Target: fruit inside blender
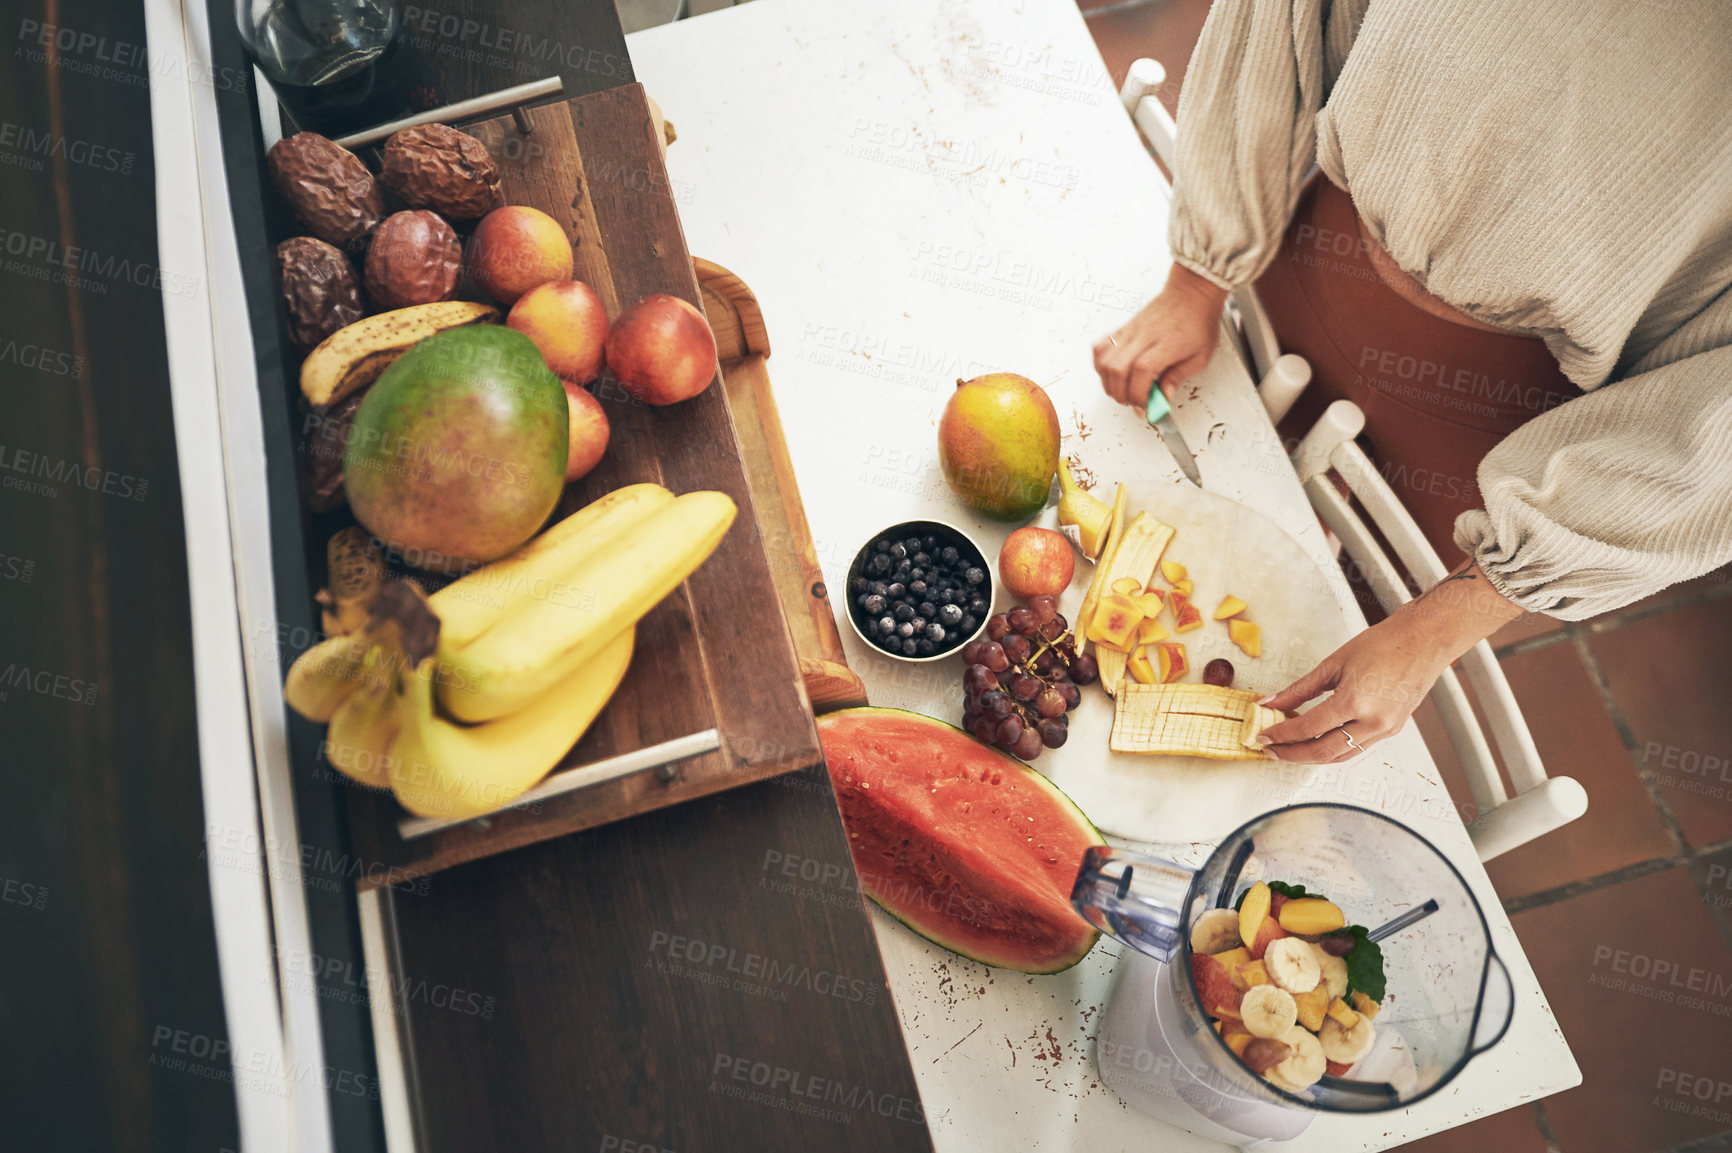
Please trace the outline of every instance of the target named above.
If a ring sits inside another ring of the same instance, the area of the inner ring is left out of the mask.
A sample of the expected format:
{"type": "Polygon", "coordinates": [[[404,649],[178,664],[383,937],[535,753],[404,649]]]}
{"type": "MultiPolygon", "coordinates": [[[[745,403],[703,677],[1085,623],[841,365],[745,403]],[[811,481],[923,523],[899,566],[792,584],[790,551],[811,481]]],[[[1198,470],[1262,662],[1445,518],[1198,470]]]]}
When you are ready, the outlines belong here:
{"type": "Polygon", "coordinates": [[[1349,923],[1337,904],[1296,884],[1272,881],[1255,883],[1242,893],[1235,908],[1213,908],[1200,916],[1191,929],[1189,962],[1199,1001],[1225,1044],[1249,1069],[1280,1089],[1298,1095],[1327,1076],[1346,1077],[1371,1052],[1378,1036],[1374,1022],[1386,995],[1382,950],[1377,941],[1437,908],[1432,902],[1375,931],[1349,923]]]}

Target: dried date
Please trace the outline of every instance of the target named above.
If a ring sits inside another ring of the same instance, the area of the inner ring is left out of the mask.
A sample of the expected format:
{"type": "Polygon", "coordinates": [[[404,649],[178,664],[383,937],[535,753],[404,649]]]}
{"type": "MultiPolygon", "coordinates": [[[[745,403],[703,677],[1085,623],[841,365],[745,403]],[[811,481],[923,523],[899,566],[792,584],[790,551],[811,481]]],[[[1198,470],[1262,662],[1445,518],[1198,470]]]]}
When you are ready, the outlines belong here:
{"type": "Polygon", "coordinates": [[[371,173],[355,155],[321,135],[305,132],[279,140],[268,153],[267,167],[273,182],[297,218],[319,239],[355,254],[360,252],[384,216],[383,194],[371,173]]]}
{"type": "Polygon", "coordinates": [[[388,187],[410,208],[431,209],[452,220],[476,219],[502,204],[498,166],[477,138],[442,124],[432,123],[399,130],[386,141],[382,155],[381,175],[388,187]]]}
{"type": "Polygon", "coordinates": [[[333,245],[312,237],[296,237],[282,242],[277,248],[280,289],[288,317],[288,329],[292,341],[303,350],[312,348],[339,329],[360,319],[365,315],[358,278],[348,257],[333,245]]]}
{"type": "Polygon", "coordinates": [[[394,213],[379,226],[368,249],[365,265],[365,286],[376,308],[388,310],[452,299],[456,296],[462,261],[462,247],[451,226],[437,214],[423,209],[394,213]]]}

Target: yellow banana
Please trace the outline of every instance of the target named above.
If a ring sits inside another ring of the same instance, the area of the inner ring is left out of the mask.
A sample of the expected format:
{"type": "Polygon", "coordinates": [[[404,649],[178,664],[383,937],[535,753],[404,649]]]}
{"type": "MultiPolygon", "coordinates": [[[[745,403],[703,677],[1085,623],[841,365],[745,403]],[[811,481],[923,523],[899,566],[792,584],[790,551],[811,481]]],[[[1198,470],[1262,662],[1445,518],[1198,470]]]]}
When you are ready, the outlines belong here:
{"type": "Polygon", "coordinates": [[[634,625],[699,566],[718,545],[738,512],[726,493],[701,491],[683,495],[650,514],[635,530],[592,552],[564,573],[566,588],[577,597],[532,599],[522,603],[467,645],[441,646],[438,700],[447,713],[463,721],[478,722],[502,717],[528,704],[591,660],[614,636],[634,625]]]}
{"type": "Polygon", "coordinates": [[[291,666],[284,683],[284,701],[299,714],[316,723],[326,723],[360,684],[363,659],[373,642],[363,633],[331,637],[303,653],[291,666]]]}
{"type": "Polygon", "coordinates": [[[468,574],[430,596],[429,603],[440,619],[440,647],[454,648],[471,642],[518,605],[534,600],[560,596],[561,574],[596,550],[604,548],[651,513],[673,501],[673,494],[658,484],[644,483],[626,486],[609,493],[553,525],[508,556],[468,574]]]}
{"type": "Polygon", "coordinates": [[[499,310],[489,305],[466,301],[445,301],[412,306],[367,316],[334,332],[310,352],[302,364],[299,384],[305,400],[319,412],[376,380],[395,359],[419,341],[445,329],[498,320],[499,310]]]}
{"type": "Polygon", "coordinates": [[[609,640],[581,668],[550,687],[541,697],[504,718],[475,726],[453,724],[434,713],[433,683],[437,676],[436,662],[429,660],[403,678],[405,691],[396,704],[397,732],[389,783],[400,804],[418,816],[442,819],[466,819],[506,806],[548,774],[588,730],[624,677],[633,653],[635,629],[629,626],[609,640]]]}
{"type": "Polygon", "coordinates": [[[327,762],[354,781],[377,788],[388,788],[390,768],[400,725],[399,701],[402,696],[402,678],[391,666],[400,664],[400,654],[394,649],[376,643],[368,649],[354,689],[334,711],[327,730],[324,751],[327,762]]]}

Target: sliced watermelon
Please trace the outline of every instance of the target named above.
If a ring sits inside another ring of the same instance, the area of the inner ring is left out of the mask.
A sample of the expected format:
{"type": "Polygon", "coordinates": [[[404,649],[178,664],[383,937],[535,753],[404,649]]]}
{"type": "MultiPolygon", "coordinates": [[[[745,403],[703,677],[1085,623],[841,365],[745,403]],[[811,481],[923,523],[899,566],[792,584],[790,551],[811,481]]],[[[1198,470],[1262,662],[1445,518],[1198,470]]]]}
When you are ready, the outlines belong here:
{"type": "Polygon", "coordinates": [[[818,731],[863,891],[878,905],[933,943],[988,965],[1030,973],[1054,973],[1073,966],[1091,950],[1099,934],[1070,907],[1069,896],[1085,850],[1104,841],[1090,821],[1059,789],[1026,765],[950,725],[914,712],[862,707],[821,716],[818,731]]]}

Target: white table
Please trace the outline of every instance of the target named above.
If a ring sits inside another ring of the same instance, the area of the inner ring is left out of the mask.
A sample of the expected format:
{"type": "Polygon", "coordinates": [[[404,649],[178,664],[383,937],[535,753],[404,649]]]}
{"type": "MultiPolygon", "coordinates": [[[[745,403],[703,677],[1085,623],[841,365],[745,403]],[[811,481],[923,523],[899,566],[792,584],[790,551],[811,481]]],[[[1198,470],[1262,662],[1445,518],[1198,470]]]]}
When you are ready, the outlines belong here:
{"type": "MultiPolygon", "coordinates": [[[[1181,479],[1157,435],[1103,396],[1091,365],[1090,344],[1134,313],[1159,287],[1167,270],[1165,184],[1131,128],[1073,0],[881,0],[858,6],[760,0],[628,38],[636,73],[679,131],[667,161],[691,250],[740,274],[761,300],[772,347],[770,369],[818,552],[832,587],[840,587],[855,548],[884,525],[926,515],[953,521],[994,550],[1008,527],[971,518],[942,484],[934,425],[954,381],[990,370],[1020,371],[1052,393],[1070,452],[1104,479],[1181,479]]],[[[1222,1150],[1132,1111],[1095,1076],[1091,1040],[1119,946],[1109,941],[1067,974],[1030,979],[963,961],[875,913],[879,942],[938,1150],[1222,1150]]],[[[1289,800],[1336,799],[1383,810],[1429,836],[1471,882],[1517,988],[1517,1016],[1506,1038],[1438,1095],[1406,1111],[1367,1118],[1323,1117],[1289,1148],[1320,1153],[1383,1149],[1576,1085],[1581,1077],[1422,740],[1413,727],[1345,767],[1274,769],[1268,808],[1289,800]]],[[[1323,537],[1246,375],[1224,349],[1175,415],[1198,458],[1205,486],[1254,508],[1284,527],[1328,571],[1334,571],[1323,537]]],[[[956,662],[909,666],[887,661],[847,634],[848,654],[876,702],[948,715],[956,662]]],[[[1363,621],[1342,586],[1344,609],[1363,621]]]]}

